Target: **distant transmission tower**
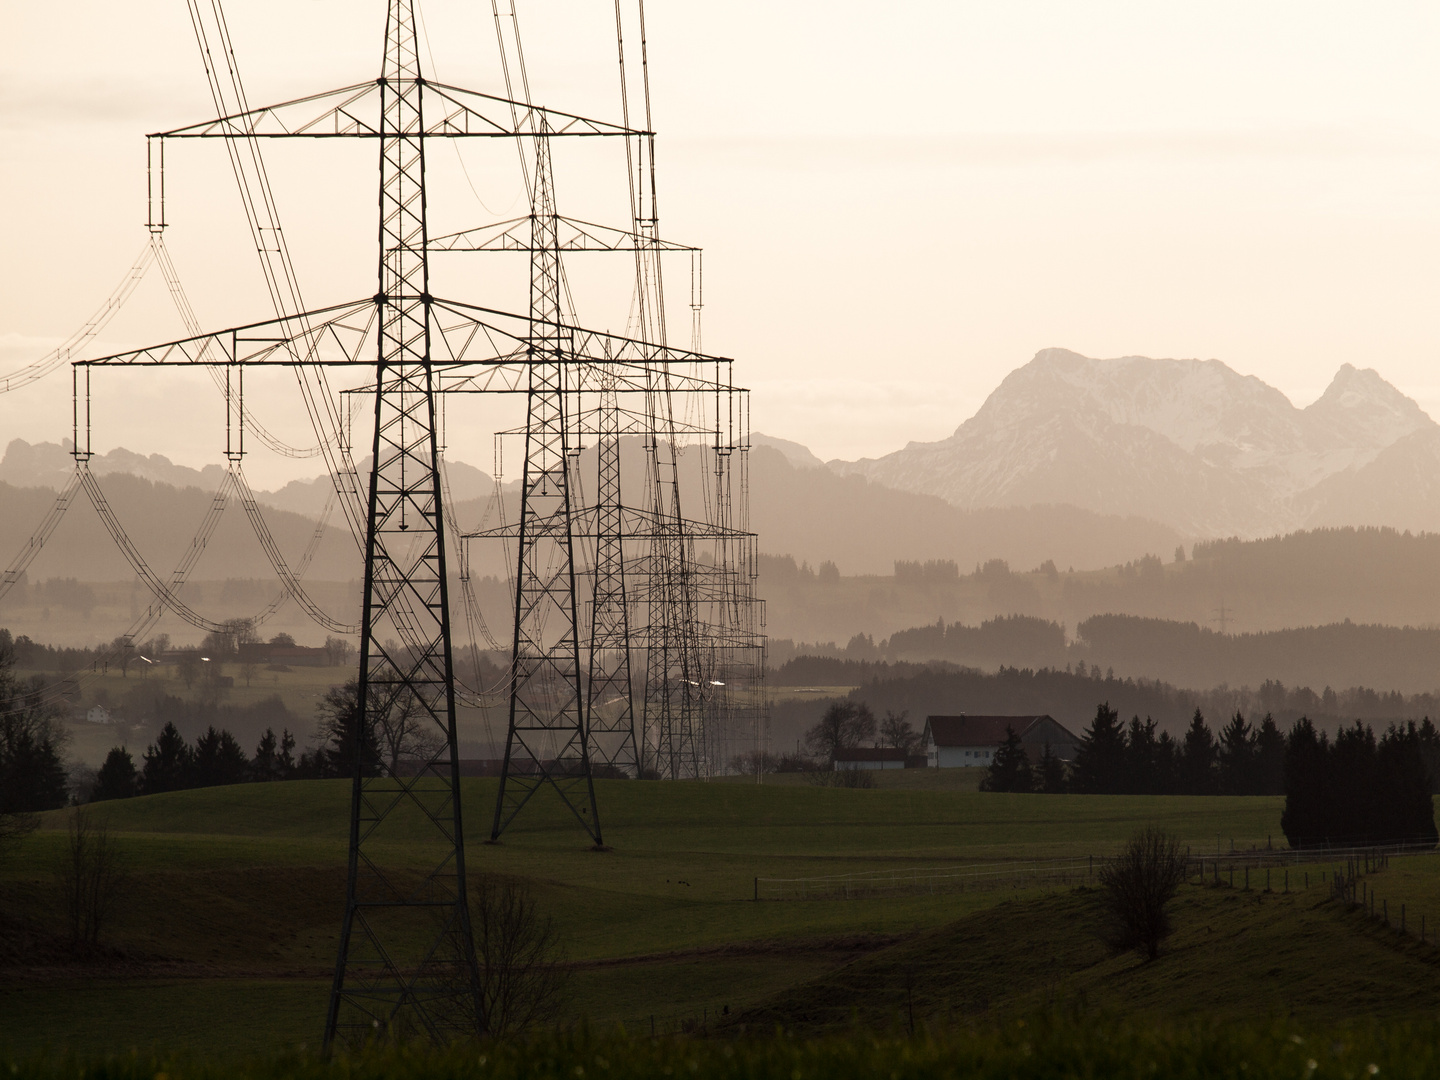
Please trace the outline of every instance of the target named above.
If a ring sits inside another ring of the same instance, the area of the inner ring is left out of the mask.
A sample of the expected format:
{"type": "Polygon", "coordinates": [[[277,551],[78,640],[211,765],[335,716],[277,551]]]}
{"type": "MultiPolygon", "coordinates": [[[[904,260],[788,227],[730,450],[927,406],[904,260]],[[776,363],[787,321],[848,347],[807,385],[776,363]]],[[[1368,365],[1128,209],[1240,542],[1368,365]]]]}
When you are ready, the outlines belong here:
{"type": "MultiPolygon", "coordinates": [[[[376,80],[253,110],[246,102],[218,3],[213,8],[222,62],[213,63],[198,4],[191,6],[219,119],[152,136],[151,227],[163,229],[165,139],[218,138],[226,141],[277,318],[74,365],[75,454],[82,480],[91,450],[91,374],[105,367],[205,366],[225,389],[228,449],[239,492],[259,535],[265,526],[239,471],[247,427],[271,447],[288,450],[250,420],[243,401],[246,368],[280,367],[294,370],[344,509],[365,555],[358,700],[341,721],[354,765],[346,907],[324,1041],[420,1036],[439,1041],[485,1028],[467,899],[456,724],[457,698],[482,703],[488,690],[458,683],[453,657],[446,501],[436,409],[441,394],[523,394],[525,441],[518,522],[462,536],[518,542],[504,765],[490,833],[497,840],[537,791],[556,790],[598,848],[604,844],[593,780],[596,762],[610,775],[705,778],[725,769],[735,746],[762,747],[765,722],[763,606],[754,594],[755,546],[747,518],[748,397],[734,385],[732,361],[699,353],[699,250],[660,240],[643,19],[638,5],[645,126],[614,125],[531,105],[521,62],[522,101],[459,89],[425,79],[419,62],[414,0],[388,0],[383,73],[376,80]],[[356,302],[304,311],[260,153],[262,138],[376,139],[380,162],[378,290],[356,302]],[[531,207],[529,216],[436,238],[428,234],[425,147],[435,137],[505,138],[520,145],[531,207]],[[558,137],[622,137],[629,167],[630,222],[620,230],[565,218],[556,209],[551,142],[558,137]],[[430,291],[429,254],[438,251],[528,252],[530,310],[514,314],[438,298],[430,291]],[[624,251],[635,259],[634,319],[625,335],[585,329],[569,303],[562,254],[624,251]],[[347,427],[324,378],[331,368],[374,370],[374,382],[358,389],[374,404],[373,461],[363,501],[349,452],[347,427]],[[666,340],[660,254],[677,250],[692,255],[692,347],[678,349],[666,340]],[[414,761],[377,753],[376,741],[418,717],[435,737],[414,761]],[[622,500],[622,440],[636,439],[644,474],[622,500]],[[587,502],[579,480],[587,436],[594,436],[596,494],[587,502]]],[[[192,558],[167,585],[147,570],[142,576],[159,603],[207,629],[212,625],[175,595],[192,558]]],[[[310,605],[271,540],[266,547],[290,595],[323,625],[341,627],[310,605]]],[[[616,6],[623,89],[627,85],[620,4],[616,6]]],[[[223,508],[224,487],[202,535],[223,508]]],[[[93,477],[86,489],[105,514],[93,477]]]]}
{"type": "MultiPolygon", "coordinates": [[[[77,364],[76,454],[90,456],[90,370],[106,366],[221,365],[235,376],[236,445],[244,445],[243,368],[254,364],[310,368],[373,364],[374,442],[364,529],[365,569],[360,678],[348,749],[355,761],[345,919],[325,1035],[327,1046],[339,1038],[429,1036],[484,1029],[466,889],[444,518],[436,430],[436,402],[440,370],[518,360],[526,336],[513,326],[483,327],[476,310],[439,301],[429,292],[424,143],[432,137],[514,137],[533,129],[544,110],[425,81],[419,64],[413,0],[389,0],[382,76],[371,82],[228,116],[152,138],[222,138],[242,147],[235,169],[248,205],[270,204],[262,168],[257,179],[244,157],[258,161],[257,138],[375,138],[380,150],[380,287],[373,299],[301,314],[276,297],[281,319],[77,364]],[[424,760],[397,772],[369,748],[374,732],[418,710],[442,736],[424,760]],[[427,871],[384,869],[384,853],[398,845],[413,853],[434,852],[427,871]],[[498,341],[510,341],[513,351],[498,356],[486,350],[498,341]]],[[[563,115],[552,135],[619,134],[621,129],[563,115]]],[[[274,241],[257,232],[262,250],[280,240],[273,220],[274,241]]]]}

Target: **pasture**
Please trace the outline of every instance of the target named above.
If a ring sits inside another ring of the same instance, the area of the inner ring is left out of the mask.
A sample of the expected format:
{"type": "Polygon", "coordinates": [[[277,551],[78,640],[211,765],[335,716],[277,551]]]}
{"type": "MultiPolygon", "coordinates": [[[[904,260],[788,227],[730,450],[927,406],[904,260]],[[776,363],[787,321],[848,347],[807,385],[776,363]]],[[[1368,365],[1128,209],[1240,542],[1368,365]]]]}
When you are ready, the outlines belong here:
{"type": "MultiPolygon", "coordinates": [[[[894,979],[938,947],[949,956],[987,927],[1047,924],[1044,948],[1074,958],[1072,974],[1039,962],[1040,980],[1002,972],[1003,994],[924,991],[928,1020],[1043,1004],[1064,987],[1095,1000],[1107,963],[1123,976],[1124,962],[1109,960],[1095,925],[1093,892],[1012,885],[958,892],[815,901],[753,901],[755,877],[792,878],[914,867],[951,867],[1109,854],[1141,824],[1156,823],[1179,834],[1197,852],[1279,843],[1280,798],[982,795],[961,774],[915,772],[885,777],[877,790],[823,789],[789,777],[692,783],[597,783],[609,852],[595,853],[558,801],[536,799],[498,845],[483,845],[497,782],[464,781],[470,870],[523,879],[561,931],[572,976],[564,1022],[662,1032],[753,1017],[797,1024],[814,996],[849,1000],[823,988],[856,972],[889,987],[853,1003],[870,1021],[892,1022],[894,979]]],[[[131,869],[127,896],[105,938],[107,953],[99,962],[74,963],[48,944],[60,930],[52,868],[63,846],[67,811],[54,812],[0,869],[0,929],[31,946],[0,951],[0,1044],[22,1053],[49,1046],[95,1053],[155,1045],[177,1050],[259,1053],[316,1041],[333,966],[343,894],[348,783],[306,780],[179,792],[99,805],[131,869]]],[[[1219,952],[1197,937],[1219,917],[1210,909],[1241,891],[1187,888],[1177,902],[1185,969],[1235,952],[1235,987],[1288,930],[1325,942],[1290,965],[1294,980],[1345,955],[1358,922],[1326,899],[1318,867],[1311,891],[1283,897],[1244,893],[1244,918],[1219,952]]],[[[1374,879],[1419,911],[1440,895],[1436,859],[1418,857],[1374,879]]],[[[1434,966],[1428,945],[1386,950],[1383,941],[1353,963],[1434,966]]],[[[408,837],[402,822],[383,856],[401,869],[426,862],[422,831],[408,837]]],[[[1145,994],[1158,1013],[1168,1009],[1161,979],[1145,994]]],[[[1170,1002],[1181,1012],[1202,1006],[1203,994],[1170,1002]]],[[[1269,1012],[1291,992],[1281,986],[1262,1001],[1269,1012]]],[[[1400,1001],[1389,981],[1370,996],[1400,1001]]],[[[1309,1011],[1323,1015],[1335,1002],[1327,997],[1309,1011]]]]}

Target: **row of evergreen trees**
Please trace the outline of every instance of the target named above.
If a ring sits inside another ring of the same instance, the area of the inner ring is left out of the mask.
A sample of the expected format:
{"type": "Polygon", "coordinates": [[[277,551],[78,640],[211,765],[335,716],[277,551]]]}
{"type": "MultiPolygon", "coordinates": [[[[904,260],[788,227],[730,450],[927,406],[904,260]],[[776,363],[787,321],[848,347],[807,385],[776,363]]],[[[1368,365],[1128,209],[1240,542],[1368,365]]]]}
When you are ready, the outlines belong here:
{"type": "Polygon", "coordinates": [[[1377,739],[1374,729],[1359,721],[1339,731],[1333,741],[1304,717],[1283,734],[1268,713],[1255,728],[1238,711],[1215,738],[1198,709],[1181,741],[1156,731],[1154,721],[1134,718],[1125,726],[1108,703],[1100,705],[1068,771],[1053,756],[1047,743],[1037,766],[1032,768],[1018,734],[1010,728],[981,786],[985,790],[1133,794],[1156,793],[1221,794],[1286,794],[1281,826],[1292,847],[1409,843],[1433,847],[1440,841],[1433,813],[1434,762],[1440,761],[1440,730],[1427,718],[1420,724],[1392,725],[1377,739]]]}
{"type": "Polygon", "coordinates": [[[1135,718],[1123,725],[1116,711],[1106,703],[1099,705],[1094,720],[1082,737],[1070,775],[1071,790],[1082,793],[1131,794],[1179,794],[1276,795],[1285,793],[1285,737],[1268,712],[1256,728],[1237,711],[1216,737],[1198,708],[1181,740],[1158,731],[1154,720],[1135,718]]]}
{"type": "Polygon", "coordinates": [[[1427,718],[1419,727],[1412,722],[1403,726],[1391,725],[1377,741],[1374,730],[1358,721],[1351,727],[1339,729],[1333,742],[1303,717],[1292,728],[1287,739],[1285,766],[1287,797],[1281,825],[1291,847],[1399,843],[1434,847],[1440,839],[1434,819],[1433,782],[1427,764],[1440,748],[1440,735],[1427,718]]]}
{"type": "Polygon", "coordinates": [[[1286,740],[1269,714],[1255,728],[1238,711],[1216,738],[1198,708],[1182,740],[1158,731],[1155,720],[1136,717],[1124,725],[1108,703],[1099,706],[1094,721],[1084,733],[1074,761],[1067,769],[1046,744],[1037,762],[1031,763],[1017,733],[1010,728],[982,783],[983,790],[1092,793],[1097,794],[1284,794],[1285,788],[1284,768],[1286,740]]]}
{"type": "MultiPolygon", "coordinates": [[[[97,801],[194,788],[254,782],[353,776],[358,710],[356,682],[329,690],[317,709],[319,747],[294,755],[296,739],[287,728],[277,737],[272,728],[267,728],[250,758],[229,730],[211,727],[190,746],[174,724],[167,721],[155,742],[146,749],[139,768],[127,749],[117,746],[110,751],[99,773],[92,798],[97,801]]],[[[365,740],[366,772],[372,772],[379,759],[378,745],[373,735],[365,740]]]]}
{"type": "Polygon", "coordinates": [[[249,782],[293,779],[305,774],[308,755],[302,755],[300,762],[294,758],[295,738],[287,729],[277,738],[272,728],[265,731],[251,759],[229,731],[211,726],[191,746],[173,723],[166,722],[156,741],[145,750],[140,767],[125,747],[112,748],[99,771],[92,799],[96,801],[126,798],[137,795],[249,782]]]}

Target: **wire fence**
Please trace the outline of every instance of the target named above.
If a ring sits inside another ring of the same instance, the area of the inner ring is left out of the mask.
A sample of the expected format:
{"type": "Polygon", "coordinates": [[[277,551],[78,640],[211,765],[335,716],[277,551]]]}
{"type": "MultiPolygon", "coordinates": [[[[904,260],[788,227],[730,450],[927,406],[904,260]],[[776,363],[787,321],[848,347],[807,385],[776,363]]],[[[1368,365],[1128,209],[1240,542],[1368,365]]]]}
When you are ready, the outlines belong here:
{"type": "MultiPolygon", "coordinates": [[[[841,900],[1008,889],[1063,888],[1092,882],[1112,857],[1089,855],[1048,860],[901,868],[845,874],[786,878],[754,877],[753,900],[841,900]]],[[[1310,887],[1311,879],[1304,867],[1319,864],[1342,865],[1348,879],[1388,865],[1391,858],[1435,854],[1437,849],[1406,841],[1379,845],[1290,848],[1255,847],[1217,853],[1189,854],[1187,877],[1200,883],[1251,888],[1251,874],[1257,875],[1254,887],[1287,891],[1310,887]],[[1291,869],[1297,870],[1292,886],[1291,869]]],[[[1315,873],[1316,884],[1329,876],[1315,873]]]]}
{"type": "Polygon", "coordinates": [[[838,875],[791,878],[754,878],[754,898],[758,900],[820,900],[927,894],[1076,885],[1092,879],[1097,865],[1103,861],[1091,856],[1019,863],[1015,862],[963,866],[913,867],[838,875]]]}

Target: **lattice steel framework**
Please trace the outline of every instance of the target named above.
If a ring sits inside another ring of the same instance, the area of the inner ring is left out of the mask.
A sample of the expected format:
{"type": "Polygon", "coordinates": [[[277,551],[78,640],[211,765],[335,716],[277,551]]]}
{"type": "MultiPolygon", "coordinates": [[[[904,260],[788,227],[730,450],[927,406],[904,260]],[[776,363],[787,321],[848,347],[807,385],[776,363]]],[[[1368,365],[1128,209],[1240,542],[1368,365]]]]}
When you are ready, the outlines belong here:
{"type": "Polygon", "coordinates": [[[381,81],[379,331],[357,709],[367,732],[387,725],[388,717],[419,711],[444,734],[412,776],[395,775],[383,762],[370,768],[356,747],[345,913],[325,1035],[327,1045],[346,1032],[364,1035],[367,1025],[397,1036],[445,1037],[446,1029],[484,1030],[466,887],[456,731],[455,691],[430,335],[424,140],[424,84],[421,79],[413,2],[391,0],[381,81]],[[414,810],[441,840],[439,856],[417,882],[383,868],[371,851],[403,835],[414,810]]]}
{"type": "Polygon", "coordinates": [[[414,0],[389,0],[382,77],[370,82],[254,110],[243,101],[216,120],[151,136],[161,146],[170,138],[227,139],[279,318],[76,364],[76,453],[89,456],[89,373],[98,366],[195,365],[226,371],[237,458],[244,450],[243,368],[255,364],[296,369],[347,515],[362,535],[366,561],[360,677],[350,730],[355,765],[346,910],[325,1039],[422,1034],[437,1040],[483,1028],[466,894],[443,491],[435,413],[439,393],[519,393],[527,402],[506,765],[491,834],[496,839],[534,793],[549,784],[559,791],[597,847],[603,844],[592,776],[595,761],[632,776],[703,777],[722,768],[737,716],[764,706],[754,694],[763,665],[763,609],[753,596],[753,537],[745,531],[743,464],[737,512],[732,509],[730,455],[748,450],[745,420],[736,420],[730,361],[698,353],[666,344],[660,253],[695,250],[659,239],[651,132],[619,126],[428,81],[418,63],[414,0]],[[303,312],[294,281],[256,140],[335,137],[376,138],[380,162],[379,288],[373,299],[303,312]],[[427,236],[425,139],[473,136],[524,140],[536,150],[530,217],[433,239],[427,236]],[[631,157],[631,228],[614,230],[557,214],[549,144],[560,136],[623,136],[631,157]],[[622,251],[634,253],[639,317],[630,337],[586,330],[562,312],[562,251],[622,251]],[[530,254],[531,303],[524,316],[439,299],[430,294],[428,252],[516,249],[530,254]],[[373,364],[374,458],[364,506],[323,379],[325,368],[373,364]],[[681,441],[714,455],[714,479],[702,483],[703,518],[691,521],[681,514],[681,441]],[[419,717],[436,737],[407,767],[366,749],[376,735],[419,717]],[[621,438],[642,437],[645,465],[639,510],[621,502],[621,438]],[[597,434],[597,497],[591,506],[578,502],[570,482],[584,433],[597,434]],[[577,574],[593,573],[588,626],[577,603],[577,574]],[[402,844],[421,865],[389,866],[384,854],[402,844]],[[700,401],[713,401],[713,426],[691,420],[700,401]],[[594,541],[588,568],[576,542],[594,541]],[[713,543],[714,553],[697,559],[696,543],[713,543]],[[643,701],[631,682],[643,666],[643,701]]]}
{"type": "Polygon", "coordinates": [[[627,598],[621,472],[620,415],[618,400],[613,385],[602,384],[596,414],[597,453],[596,528],[590,630],[587,710],[593,760],[608,768],[611,773],[639,778],[645,773],[636,731],[631,658],[632,639],[627,598]]]}
{"type": "MultiPolygon", "coordinates": [[[[379,289],[370,301],[313,312],[299,311],[296,291],[276,298],[277,320],[76,364],[76,455],[89,456],[89,373],[100,366],[223,365],[228,377],[249,365],[283,365],[303,371],[367,363],[375,366],[373,462],[363,520],[365,575],[358,691],[344,723],[354,767],[346,907],[325,1040],[422,1035],[438,1041],[484,1029],[466,891],[443,498],[435,422],[440,373],[478,369],[512,392],[518,377],[529,378],[532,390],[561,380],[555,360],[533,366],[534,342],[559,333],[552,302],[532,310],[528,333],[518,333],[512,315],[437,301],[429,291],[425,148],[427,137],[516,137],[544,127],[548,135],[623,135],[623,128],[426,81],[418,59],[414,0],[388,0],[383,73],[375,81],[254,110],[245,106],[216,120],[163,133],[151,139],[220,138],[243,149],[232,156],[269,280],[277,277],[271,256],[283,243],[256,139],[354,137],[377,139],[380,159],[379,289]],[[427,749],[404,763],[367,749],[394,727],[416,724],[434,732],[427,749]],[[395,868],[384,856],[405,849],[411,863],[395,868]]],[[[635,381],[660,352],[587,332],[568,351],[626,354],[635,381]]],[[[578,652],[572,620],[569,672],[578,715],[578,652]]],[[[233,405],[238,455],[247,415],[238,393],[233,405]]],[[[321,432],[333,447],[338,431],[321,432]]],[[[346,468],[332,469],[343,487],[346,468]]]]}
{"type": "Polygon", "coordinates": [[[514,643],[505,752],[491,835],[494,842],[534,794],[547,785],[554,787],[599,848],[604,846],[591,772],[580,657],[566,397],[566,370],[574,352],[560,314],[561,273],[549,131],[542,117],[535,139],[535,167],[531,220],[530,327],[526,432],[518,539],[514,643]]]}

